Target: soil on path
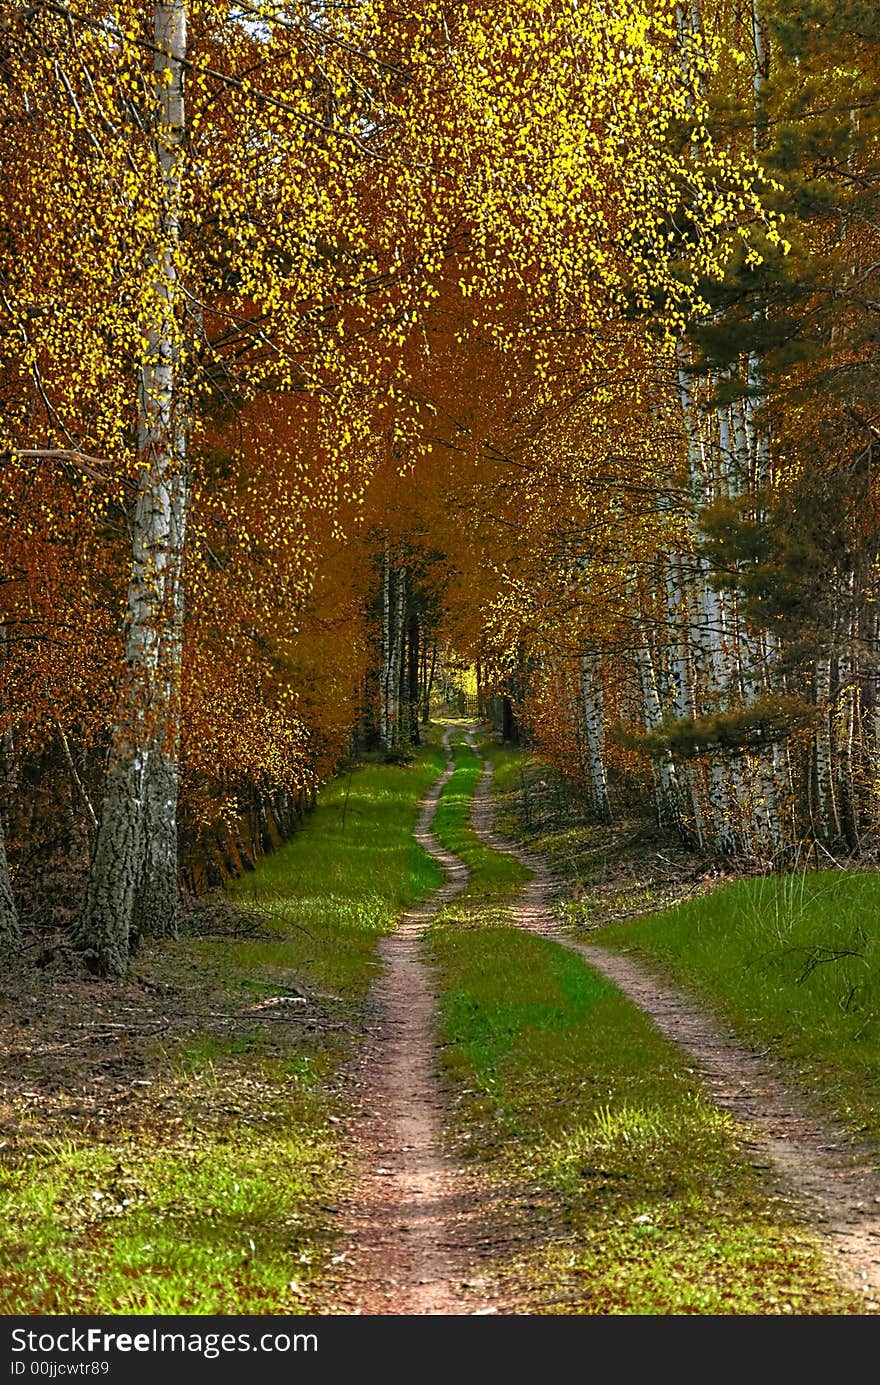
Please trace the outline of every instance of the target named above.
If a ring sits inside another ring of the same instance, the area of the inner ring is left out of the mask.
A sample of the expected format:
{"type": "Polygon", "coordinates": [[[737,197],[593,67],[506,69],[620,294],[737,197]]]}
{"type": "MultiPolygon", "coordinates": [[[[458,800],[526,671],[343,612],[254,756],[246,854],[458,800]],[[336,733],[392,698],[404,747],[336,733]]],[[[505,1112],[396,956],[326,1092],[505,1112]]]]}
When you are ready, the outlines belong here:
{"type": "MultiPolygon", "coordinates": [[[[743,1128],[745,1147],[754,1166],[766,1169],[801,1202],[806,1220],[821,1234],[827,1246],[832,1267],[843,1284],[864,1294],[867,1311],[880,1311],[880,1173],[875,1152],[829,1123],[819,1123],[787,1087],[781,1070],[764,1056],[747,1049],[730,1030],[711,1018],[688,997],[658,978],[647,966],[631,958],[567,937],[555,925],[553,904],[563,888],[543,860],[496,833],[491,764],[484,762],[485,771],[478,785],[472,805],[472,826],[490,845],[519,859],[534,874],[511,909],[514,924],[547,937],[578,953],[636,1003],[654,1021],[660,1032],[696,1061],[716,1102],[731,1113],[743,1128]]],[[[479,753],[470,734],[470,747],[479,753]]]]}
{"type": "Polygon", "coordinates": [[[350,1083],[360,1108],[347,1132],[361,1162],[362,1175],[342,1215],[350,1233],[342,1256],[332,1311],[345,1314],[442,1315],[499,1311],[490,1304],[491,1286],[479,1279],[479,1238],[485,1234],[486,1198],[469,1180],[465,1171],[452,1166],[442,1147],[443,1101],[436,1070],[435,1001],[421,947],[427,925],[468,882],[467,866],[441,846],[430,829],[440,794],[454,771],[448,732],[444,739],[448,767],[423,800],[415,838],[443,867],[448,881],[403,919],[397,931],[379,942],[384,971],[374,993],[375,1018],[350,1083]]]}

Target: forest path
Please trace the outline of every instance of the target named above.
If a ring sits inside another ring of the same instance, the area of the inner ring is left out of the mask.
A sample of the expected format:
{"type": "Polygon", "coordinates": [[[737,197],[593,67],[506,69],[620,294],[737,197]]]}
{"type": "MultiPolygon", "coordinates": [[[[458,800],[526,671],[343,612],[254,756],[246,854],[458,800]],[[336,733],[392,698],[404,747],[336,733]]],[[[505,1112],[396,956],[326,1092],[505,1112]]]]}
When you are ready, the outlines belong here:
{"type": "MultiPolygon", "coordinates": [[[[788,1089],[778,1067],[742,1045],[732,1032],[707,1015],[692,999],[668,985],[635,959],[566,937],[554,923],[553,900],[560,886],[542,859],[527,852],[494,831],[493,766],[486,761],[472,804],[472,823],[476,832],[495,849],[512,855],[534,873],[510,909],[515,925],[547,937],[577,953],[612,982],[649,1016],[663,1035],[695,1060],[716,1103],[732,1114],[746,1131],[744,1142],[751,1164],[775,1174],[783,1186],[794,1194],[803,1207],[806,1221],[821,1235],[828,1249],[832,1268],[842,1283],[864,1295],[867,1310],[880,1310],[880,1175],[876,1152],[855,1143],[851,1135],[829,1123],[819,1123],[788,1089]]],[[[478,756],[479,751],[470,732],[467,741],[478,756]]]]}
{"type": "Polygon", "coordinates": [[[486,1300],[470,1268],[478,1257],[476,1244],[481,1220],[480,1196],[463,1171],[452,1167],[442,1148],[443,1104],[436,1069],[436,1002],[421,952],[426,926],[466,885],[470,875],[464,863],[441,846],[431,829],[440,795],[455,770],[447,731],[443,739],[447,767],[423,800],[414,838],[442,866],[448,881],[404,917],[396,932],[380,940],[379,951],[385,969],[372,997],[376,1015],[352,1080],[361,1109],[351,1121],[349,1133],[363,1172],[342,1214],[348,1231],[339,1282],[333,1292],[333,1311],[346,1314],[443,1315],[497,1311],[480,1307],[486,1300]]]}

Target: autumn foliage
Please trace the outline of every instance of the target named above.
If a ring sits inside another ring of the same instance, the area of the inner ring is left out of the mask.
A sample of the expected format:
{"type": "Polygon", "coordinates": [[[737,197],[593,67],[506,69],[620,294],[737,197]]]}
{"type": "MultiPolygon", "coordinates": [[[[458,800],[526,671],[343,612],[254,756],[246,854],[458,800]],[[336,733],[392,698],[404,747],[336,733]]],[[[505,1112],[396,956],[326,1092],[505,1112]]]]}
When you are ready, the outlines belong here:
{"type": "Polygon", "coordinates": [[[683,6],[658,0],[589,7],[560,0],[441,6],[173,3],[106,5],[8,6],[0,23],[0,454],[5,855],[0,860],[1,936],[15,948],[20,924],[44,917],[40,881],[59,815],[73,816],[71,937],[96,971],[123,973],[140,934],[176,931],[178,889],[219,883],[292,830],[320,780],[365,744],[401,755],[418,735],[437,667],[478,667],[480,694],[507,696],[545,756],[582,785],[589,811],[611,817],[621,782],[652,798],[659,821],[703,849],[783,866],[810,848],[861,851],[876,828],[876,371],[874,367],[877,23],[854,3],[683,6]]]}

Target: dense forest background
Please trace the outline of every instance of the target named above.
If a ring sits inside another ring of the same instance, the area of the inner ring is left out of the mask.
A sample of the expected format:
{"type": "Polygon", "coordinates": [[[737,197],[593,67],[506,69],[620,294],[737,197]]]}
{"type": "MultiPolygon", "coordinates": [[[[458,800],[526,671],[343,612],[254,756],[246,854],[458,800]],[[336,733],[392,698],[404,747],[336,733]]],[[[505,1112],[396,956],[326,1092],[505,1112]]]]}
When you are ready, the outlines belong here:
{"type": "Polygon", "coordinates": [[[0,938],[5,953],[61,937],[99,973],[123,974],[140,936],[176,933],[180,893],[219,886],[293,831],[320,782],[364,749],[405,758],[436,690],[460,687],[510,735],[517,729],[582,792],[585,811],[606,822],[634,795],[651,797],[659,823],[705,853],[757,870],[874,856],[880,819],[880,697],[876,451],[880,438],[879,17],[863,0],[637,0],[585,7],[558,0],[468,4],[121,4],[0,6],[0,545],[3,831],[0,835],[0,938]]]}

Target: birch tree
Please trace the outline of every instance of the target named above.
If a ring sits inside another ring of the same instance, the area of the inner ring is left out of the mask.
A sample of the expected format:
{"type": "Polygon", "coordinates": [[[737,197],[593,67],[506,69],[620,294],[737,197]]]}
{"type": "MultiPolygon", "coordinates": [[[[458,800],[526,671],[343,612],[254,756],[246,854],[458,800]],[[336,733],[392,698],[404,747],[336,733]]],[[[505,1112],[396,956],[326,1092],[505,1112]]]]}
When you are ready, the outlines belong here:
{"type": "Polygon", "coordinates": [[[21,938],[15,901],[9,876],[2,823],[0,823],[0,955],[7,957],[17,951],[21,942],[21,938]]]}
{"type": "Polygon", "coordinates": [[[89,964],[102,973],[125,974],[132,930],[174,935],[178,895],[177,826],[177,759],[180,731],[180,641],[186,502],[186,434],[181,383],[183,295],[178,262],[185,112],[183,78],[187,49],[187,13],[183,0],[155,4],[153,13],[155,142],[159,211],[142,321],[145,350],[138,382],[138,494],[131,522],[132,560],[125,639],[125,671],[111,745],[104,796],[85,905],[76,939],[89,964]]]}
{"type": "Polygon", "coordinates": [[[600,822],[609,823],[612,817],[608,796],[605,750],[604,700],[602,678],[601,656],[596,653],[584,653],[582,660],[582,681],[585,713],[584,718],[586,748],[590,783],[594,810],[600,822]]]}

